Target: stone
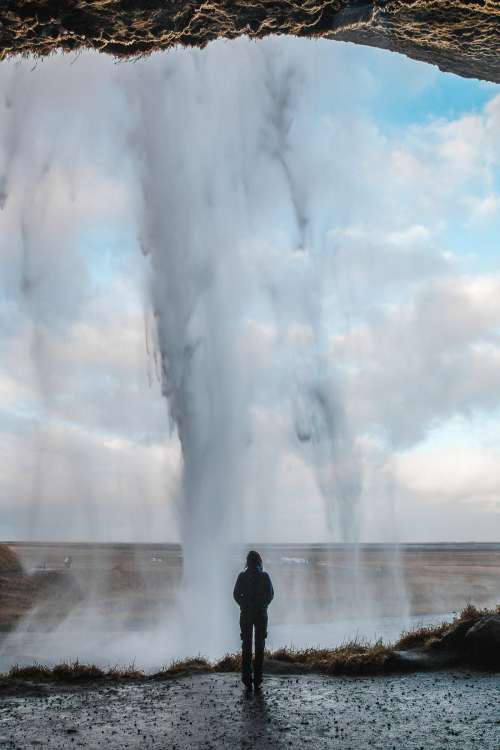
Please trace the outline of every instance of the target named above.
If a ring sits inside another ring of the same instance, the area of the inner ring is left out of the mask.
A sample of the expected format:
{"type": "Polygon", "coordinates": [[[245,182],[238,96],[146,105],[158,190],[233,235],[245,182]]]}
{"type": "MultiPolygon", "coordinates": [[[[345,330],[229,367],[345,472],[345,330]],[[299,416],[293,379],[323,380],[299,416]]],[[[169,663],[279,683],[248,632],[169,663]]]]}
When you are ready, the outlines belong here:
{"type": "Polygon", "coordinates": [[[464,644],[467,653],[475,661],[479,662],[484,666],[498,667],[500,664],[500,614],[482,618],[474,625],[469,629],[465,637],[464,644]]]}
{"type": "Polygon", "coordinates": [[[468,632],[479,620],[481,618],[472,618],[460,622],[449,629],[432,647],[436,649],[449,649],[451,650],[463,648],[465,639],[468,632]]]}

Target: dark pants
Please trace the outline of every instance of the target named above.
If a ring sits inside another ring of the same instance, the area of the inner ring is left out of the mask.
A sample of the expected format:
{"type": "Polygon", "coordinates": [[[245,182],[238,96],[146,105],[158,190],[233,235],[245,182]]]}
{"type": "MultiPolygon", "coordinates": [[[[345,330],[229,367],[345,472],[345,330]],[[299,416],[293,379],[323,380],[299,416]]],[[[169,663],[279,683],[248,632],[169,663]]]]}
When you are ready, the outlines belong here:
{"type": "Polygon", "coordinates": [[[268,619],[267,612],[246,612],[242,611],[240,615],[240,626],[242,645],[242,681],[247,684],[250,683],[252,675],[252,647],[253,633],[255,630],[255,649],[254,672],[254,682],[258,685],[262,680],[263,660],[264,656],[265,640],[267,636],[267,629],[268,619]]]}

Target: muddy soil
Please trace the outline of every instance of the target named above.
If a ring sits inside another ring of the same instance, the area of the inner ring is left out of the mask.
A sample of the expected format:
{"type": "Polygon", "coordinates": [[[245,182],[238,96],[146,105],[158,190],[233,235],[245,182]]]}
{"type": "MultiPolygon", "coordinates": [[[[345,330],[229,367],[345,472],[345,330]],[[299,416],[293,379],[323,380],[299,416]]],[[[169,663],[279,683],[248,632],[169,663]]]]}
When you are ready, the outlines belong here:
{"type": "Polygon", "coordinates": [[[105,748],[109,750],[128,748],[166,748],[173,750],[263,749],[336,748],[356,750],[367,748],[418,750],[425,748],[498,750],[500,746],[500,676],[466,672],[440,672],[399,676],[364,678],[331,678],[319,676],[268,677],[261,695],[245,694],[236,675],[195,675],[168,681],[71,688],[49,685],[26,685],[4,682],[0,689],[0,748],[105,748]]]}

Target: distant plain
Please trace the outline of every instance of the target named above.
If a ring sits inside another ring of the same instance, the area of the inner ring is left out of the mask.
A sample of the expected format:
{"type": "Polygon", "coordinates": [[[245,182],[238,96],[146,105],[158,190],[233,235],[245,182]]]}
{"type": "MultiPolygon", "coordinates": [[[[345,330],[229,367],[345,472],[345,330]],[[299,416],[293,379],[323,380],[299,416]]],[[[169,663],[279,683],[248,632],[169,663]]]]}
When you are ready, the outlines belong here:
{"type": "MultiPolygon", "coordinates": [[[[321,622],[355,616],[399,617],[403,611],[410,617],[443,615],[460,609],[469,602],[481,607],[497,604],[500,599],[500,543],[448,543],[444,544],[363,545],[255,545],[263,554],[266,569],[271,573],[277,595],[272,607],[273,621],[321,622]]],[[[179,545],[16,542],[7,543],[23,565],[25,575],[43,589],[47,619],[53,615],[52,599],[58,602],[59,609],[76,597],[81,600],[91,596],[95,605],[112,618],[126,608],[132,624],[151,619],[158,610],[173,605],[182,575],[182,551],[179,545]]],[[[21,616],[26,603],[20,602],[16,611],[14,579],[7,613],[5,593],[8,587],[4,576],[4,594],[1,598],[0,623],[3,628],[9,628],[11,620],[21,616]]],[[[241,568],[244,549],[233,547],[228,555],[234,574],[241,568]]]]}

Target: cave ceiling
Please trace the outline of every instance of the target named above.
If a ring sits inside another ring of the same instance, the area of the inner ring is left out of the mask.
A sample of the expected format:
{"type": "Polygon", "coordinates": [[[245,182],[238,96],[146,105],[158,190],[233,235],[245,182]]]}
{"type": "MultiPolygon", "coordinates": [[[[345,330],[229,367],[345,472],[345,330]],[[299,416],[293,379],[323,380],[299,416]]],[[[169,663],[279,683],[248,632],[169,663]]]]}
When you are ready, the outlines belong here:
{"type": "Polygon", "coordinates": [[[48,55],[58,50],[73,52],[85,49],[94,49],[118,58],[135,58],[179,45],[202,47],[216,38],[233,38],[243,35],[260,38],[273,34],[330,39],[388,49],[437,66],[442,70],[468,77],[500,82],[500,0],[377,0],[370,2],[350,0],[208,0],[204,2],[185,0],[3,0],[0,4],[0,59],[16,55],[48,55]]]}

